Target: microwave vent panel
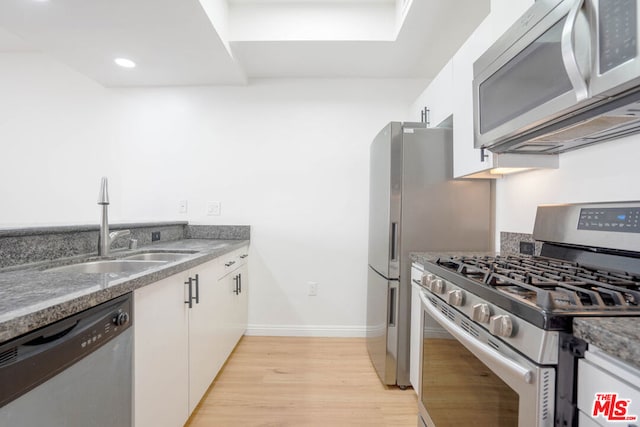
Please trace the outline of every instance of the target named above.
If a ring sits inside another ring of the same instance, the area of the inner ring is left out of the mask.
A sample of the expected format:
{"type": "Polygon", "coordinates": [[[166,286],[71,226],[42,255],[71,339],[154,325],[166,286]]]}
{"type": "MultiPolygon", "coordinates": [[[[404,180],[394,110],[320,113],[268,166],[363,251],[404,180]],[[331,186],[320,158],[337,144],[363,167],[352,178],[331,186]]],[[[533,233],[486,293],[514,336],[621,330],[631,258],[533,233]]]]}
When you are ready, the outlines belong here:
{"type": "Polygon", "coordinates": [[[566,142],[590,138],[597,138],[602,136],[602,135],[629,123],[638,120],[638,117],[632,116],[612,116],[608,115],[604,116],[595,117],[591,119],[566,128],[561,129],[553,133],[547,134],[532,140],[531,142],[566,142]]]}

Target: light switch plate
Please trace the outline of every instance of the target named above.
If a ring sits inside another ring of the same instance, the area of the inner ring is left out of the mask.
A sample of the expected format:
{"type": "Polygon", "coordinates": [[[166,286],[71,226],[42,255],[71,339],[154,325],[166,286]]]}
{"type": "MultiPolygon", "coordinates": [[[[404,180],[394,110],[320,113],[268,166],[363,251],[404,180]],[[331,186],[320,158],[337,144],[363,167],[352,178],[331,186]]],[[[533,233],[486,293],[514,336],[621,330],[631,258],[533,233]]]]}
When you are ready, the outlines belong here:
{"type": "Polygon", "coordinates": [[[188,211],[188,204],[187,200],[180,200],[179,203],[179,213],[187,213],[188,211]]]}
{"type": "Polygon", "coordinates": [[[212,216],[219,216],[221,213],[221,203],[218,201],[211,201],[207,202],[207,210],[206,208],[207,215],[212,216]]]}

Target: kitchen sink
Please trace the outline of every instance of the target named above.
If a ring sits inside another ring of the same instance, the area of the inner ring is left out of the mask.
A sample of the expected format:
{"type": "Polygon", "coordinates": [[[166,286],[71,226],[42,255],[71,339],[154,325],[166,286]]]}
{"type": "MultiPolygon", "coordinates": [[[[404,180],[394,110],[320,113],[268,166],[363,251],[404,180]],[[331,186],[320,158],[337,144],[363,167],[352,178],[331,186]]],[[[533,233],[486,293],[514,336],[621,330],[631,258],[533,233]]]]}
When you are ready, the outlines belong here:
{"type": "Polygon", "coordinates": [[[103,260],[62,266],[49,269],[47,271],[78,273],[125,273],[132,274],[156,267],[160,266],[167,261],[119,260],[103,260]]]}
{"type": "Polygon", "coordinates": [[[148,252],[150,253],[145,253],[127,256],[122,259],[127,260],[134,260],[153,261],[157,261],[172,262],[184,259],[193,255],[192,253],[176,252],[148,252]]]}

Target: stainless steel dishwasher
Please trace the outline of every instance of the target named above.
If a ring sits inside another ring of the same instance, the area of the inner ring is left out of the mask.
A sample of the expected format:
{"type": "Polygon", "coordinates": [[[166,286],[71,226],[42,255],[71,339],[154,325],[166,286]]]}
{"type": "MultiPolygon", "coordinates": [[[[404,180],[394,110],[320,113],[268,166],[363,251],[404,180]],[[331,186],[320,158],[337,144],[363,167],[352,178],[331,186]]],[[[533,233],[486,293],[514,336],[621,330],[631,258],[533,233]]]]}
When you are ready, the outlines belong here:
{"type": "Polygon", "coordinates": [[[0,425],[10,427],[124,427],[132,425],[132,295],[127,294],[34,331],[0,345],[0,425]]]}

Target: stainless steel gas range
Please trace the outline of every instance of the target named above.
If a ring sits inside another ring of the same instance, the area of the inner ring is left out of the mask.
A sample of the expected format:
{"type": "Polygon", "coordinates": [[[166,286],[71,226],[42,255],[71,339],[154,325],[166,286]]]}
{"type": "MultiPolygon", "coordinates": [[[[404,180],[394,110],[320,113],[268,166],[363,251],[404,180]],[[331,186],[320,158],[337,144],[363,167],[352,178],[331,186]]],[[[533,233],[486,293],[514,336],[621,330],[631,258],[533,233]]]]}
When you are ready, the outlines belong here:
{"type": "Polygon", "coordinates": [[[640,316],[640,202],[623,202],[542,206],[538,208],[533,238],[544,242],[540,256],[500,255],[430,254],[423,264],[413,264],[412,281],[420,286],[422,335],[420,401],[420,420],[424,425],[441,427],[466,425],[487,426],[577,426],[576,392],[577,366],[587,347],[586,343],[572,336],[572,319],[584,316],[640,316]]]}

